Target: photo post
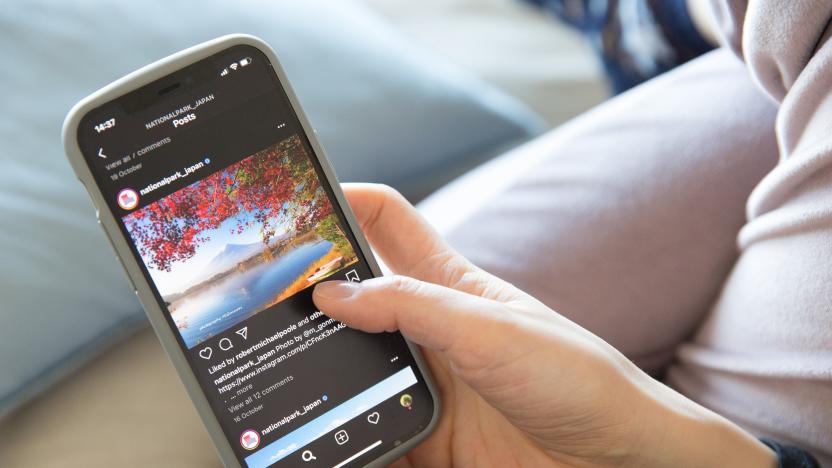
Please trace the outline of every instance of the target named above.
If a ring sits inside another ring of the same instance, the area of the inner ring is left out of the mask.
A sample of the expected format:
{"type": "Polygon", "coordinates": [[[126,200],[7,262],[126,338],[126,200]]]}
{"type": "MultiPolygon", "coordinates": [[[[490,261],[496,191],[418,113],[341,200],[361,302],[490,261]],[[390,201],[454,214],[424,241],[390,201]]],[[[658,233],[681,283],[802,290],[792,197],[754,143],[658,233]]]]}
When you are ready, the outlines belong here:
{"type": "Polygon", "coordinates": [[[187,347],[191,348],[304,289],[357,261],[357,256],[319,180],[311,159],[299,137],[294,135],[132,213],[122,218],[161,296],[187,347]]]}

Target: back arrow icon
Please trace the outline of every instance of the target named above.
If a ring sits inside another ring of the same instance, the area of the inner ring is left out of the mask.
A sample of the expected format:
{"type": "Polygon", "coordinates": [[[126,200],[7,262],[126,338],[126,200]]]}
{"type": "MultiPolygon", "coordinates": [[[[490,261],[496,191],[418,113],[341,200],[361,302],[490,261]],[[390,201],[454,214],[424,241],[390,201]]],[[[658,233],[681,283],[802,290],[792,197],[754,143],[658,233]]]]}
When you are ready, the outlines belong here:
{"type": "Polygon", "coordinates": [[[103,152],[103,148],[99,148],[98,156],[102,158],[107,158],[107,157],[103,152]]]}

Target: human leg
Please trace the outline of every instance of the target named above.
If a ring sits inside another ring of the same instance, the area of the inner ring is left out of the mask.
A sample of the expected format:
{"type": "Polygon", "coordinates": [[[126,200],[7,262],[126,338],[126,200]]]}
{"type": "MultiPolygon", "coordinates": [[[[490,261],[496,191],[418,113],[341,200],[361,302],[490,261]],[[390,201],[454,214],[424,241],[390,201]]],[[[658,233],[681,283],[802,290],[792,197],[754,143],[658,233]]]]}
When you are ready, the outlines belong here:
{"type": "Polygon", "coordinates": [[[742,64],[727,51],[716,51],[622,95],[562,127],[472,173],[423,202],[421,209],[457,249],[479,266],[511,282],[607,340],[647,370],[658,373],[672,360],[675,348],[694,331],[711,304],[737,256],[735,237],[745,220],[744,204],[752,188],[776,163],[776,143],[773,136],[774,106],[754,87],[742,64]]]}

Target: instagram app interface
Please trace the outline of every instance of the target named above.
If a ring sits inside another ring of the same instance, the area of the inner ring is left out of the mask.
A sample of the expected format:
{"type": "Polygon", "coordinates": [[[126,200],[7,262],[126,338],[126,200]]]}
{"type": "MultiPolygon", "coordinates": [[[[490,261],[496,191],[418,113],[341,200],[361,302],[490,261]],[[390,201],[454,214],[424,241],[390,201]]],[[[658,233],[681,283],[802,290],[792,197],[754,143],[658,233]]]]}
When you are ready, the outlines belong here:
{"type": "Polygon", "coordinates": [[[311,299],[312,285],[329,279],[359,281],[373,276],[335,199],[310,144],[266,56],[250,46],[236,46],[93,110],[84,117],[79,133],[80,146],[109,206],[125,236],[240,463],[249,467],[361,464],[420,432],[430,421],[434,404],[411,354],[400,334],[365,334],[348,328],[317,311],[311,299]]]}

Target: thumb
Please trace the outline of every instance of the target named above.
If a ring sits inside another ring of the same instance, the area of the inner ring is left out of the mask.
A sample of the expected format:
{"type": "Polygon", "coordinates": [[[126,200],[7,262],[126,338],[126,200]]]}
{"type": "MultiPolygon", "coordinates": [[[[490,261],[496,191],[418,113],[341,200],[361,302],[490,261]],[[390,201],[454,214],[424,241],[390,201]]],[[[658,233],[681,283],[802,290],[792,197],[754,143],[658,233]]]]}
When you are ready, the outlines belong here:
{"type": "Polygon", "coordinates": [[[323,313],[353,328],[368,332],[399,331],[409,340],[426,348],[442,352],[460,370],[474,371],[511,357],[504,350],[512,348],[501,341],[510,339],[506,333],[505,313],[501,313],[503,305],[488,299],[403,276],[387,276],[369,279],[359,283],[339,281],[330,281],[318,284],[313,292],[313,300],[323,313]]]}

